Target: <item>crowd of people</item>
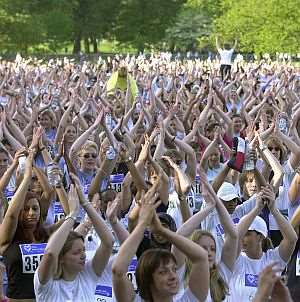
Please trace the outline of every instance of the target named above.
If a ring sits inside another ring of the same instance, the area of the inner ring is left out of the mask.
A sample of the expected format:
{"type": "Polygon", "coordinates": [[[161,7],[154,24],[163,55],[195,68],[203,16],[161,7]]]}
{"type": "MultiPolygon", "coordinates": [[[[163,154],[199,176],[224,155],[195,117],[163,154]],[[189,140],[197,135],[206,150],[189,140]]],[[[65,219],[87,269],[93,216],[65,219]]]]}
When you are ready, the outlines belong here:
{"type": "Polygon", "coordinates": [[[300,200],[300,68],[288,62],[281,61],[231,62],[233,49],[222,49],[216,41],[221,60],[173,59],[167,54],[128,56],[117,55],[94,63],[85,61],[78,63],[66,59],[46,62],[18,57],[12,62],[1,60],[0,67],[0,301],[23,302],[89,302],[136,301],[157,302],[228,301],[233,302],[300,301],[300,254],[299,250],[300,200]]]}

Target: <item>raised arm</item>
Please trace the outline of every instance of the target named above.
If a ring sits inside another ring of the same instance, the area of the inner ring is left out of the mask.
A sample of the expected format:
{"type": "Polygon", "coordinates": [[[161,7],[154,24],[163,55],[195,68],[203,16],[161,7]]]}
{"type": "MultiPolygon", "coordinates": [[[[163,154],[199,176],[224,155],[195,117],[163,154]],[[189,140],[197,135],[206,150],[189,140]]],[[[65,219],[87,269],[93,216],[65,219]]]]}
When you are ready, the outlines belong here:
{"type": "Polygon", "coordinates": [[[24,176],[22,181],[10,202],[6,213],[4,217],[3,222],[0,226],[0,254],[2,254],[7,248],[13,239],[14,238],[17,227],[19,215],[20,212],[23,208],[26,195],[31,181],[32,171],[33,151],[29,151],[29,154],[26,160],[25,167],[25,171],[24,176]]]}
{"type": "Polygon", "coordinates": [[[193,294],[196,296],[199,301],[205,301],[208,293],[209,287],[209,268],[207,252],[199,245],[191,240],[171,231],[167,228],[164,228],[161,224],[156,213],[153,221],[154,231],[162,236],[175,246],[179,250],[192,262],[192,267],[189,279],[188,285],[193,294]],[[199,283],[199,276],[201,276],[201,283],[199,283]]]}
{"type": "Polygon", "coordinates": [[[129,236],[121,246],[116,259],[112,266],[113,282],[113,287],[116,298],[118,301],[127,302],[131,302],[135,299],[135,294],[133,286],[126,275],[128,267],[138,248],[138,247],[144,236],[144,232],[146,228],[151,222],[154,212],[155,208],[160,204],[155,202],[156,198],[155,196],[155,192],[158,185],[158,181],[146,194],[142,200],[140,209],[139,214],[139,220],[137,225],[134,229],[129,236]]]}
{"type": "Polygon", "coordinates": [[[79,201],[76,190],[75,186],[71,185],[68,197],[70,213],[65,219],[62,225],[53,233],[48,242],[45,251],[45,253],[38,268],[38,277],[41,284],[46,284],[50,279],[54,277],[57,269],[57,263],[59,255],[67,239],[70,232],[73,228],[75,224],[77,216],[79,212],[79,201]]]}

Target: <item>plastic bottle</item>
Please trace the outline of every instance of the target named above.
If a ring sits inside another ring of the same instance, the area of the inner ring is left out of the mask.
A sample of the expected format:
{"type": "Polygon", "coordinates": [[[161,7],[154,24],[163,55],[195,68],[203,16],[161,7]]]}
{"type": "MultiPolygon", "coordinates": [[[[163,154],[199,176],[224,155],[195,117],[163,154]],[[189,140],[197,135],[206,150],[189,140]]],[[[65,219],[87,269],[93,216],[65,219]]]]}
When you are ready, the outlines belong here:
{"type": "Polygon", "coordinates": [[[107,126],[111,131],[112,129],[112,117],[110,113],[107,113],[105,116],[105,122],[107,126]]]}
{"type": "Polygon", "coordinates": [[[57,165],[53,162],[50,162],[47,167],[47,175],[49,183],[51,186],[55,186],[59,184],[61,180],[59,175],[57,173],[53,173],[55,168],[56,169],[57,169],[57,165]]]}
{"type": "Polygon", "coordinates": [[[252,147],[247,141],[246,143],[246,157],[244,163],[243,170],[245,171],[249,171],[254,170],[255,166],[255,163],[251,156],[252,147]]]}
{"type": "Polygon", "coordinates": [[[19,173],[23,175],[25,171],[26,156],[21,156],[19,159],[19,168],[18,166],[19,173]]]}

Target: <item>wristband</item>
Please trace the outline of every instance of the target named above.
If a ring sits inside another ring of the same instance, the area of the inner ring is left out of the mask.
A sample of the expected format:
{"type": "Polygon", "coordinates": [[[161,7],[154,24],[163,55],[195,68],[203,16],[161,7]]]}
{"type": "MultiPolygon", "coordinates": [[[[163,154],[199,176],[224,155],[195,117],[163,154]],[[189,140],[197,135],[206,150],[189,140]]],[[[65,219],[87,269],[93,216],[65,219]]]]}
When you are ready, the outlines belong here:
{"type": "Polygon", "coordinates": [[[171,141],[172,142],[174,142],[176,138],[176,136],[174,136],[171,141]]]}
{"type": "Polygon", "coordinates": [[[74,223],[76,222],[77,218],[78,217],[74,216],[74,214],[70,214],[65,217],[65,221],[69,219],[72,219],[74,223]]]}
{"type": "Polygon", "coordinates": [[[44,145],[43,147],[39,149],[41,152],[45,150],[46,149],[44,145]]]}
{"type": "Polygon", "coordinates": [[[80,206],[85,207],[86,207],[86,206],[91,204],[91,203],[87,201],[85,202],[80,206]]]}

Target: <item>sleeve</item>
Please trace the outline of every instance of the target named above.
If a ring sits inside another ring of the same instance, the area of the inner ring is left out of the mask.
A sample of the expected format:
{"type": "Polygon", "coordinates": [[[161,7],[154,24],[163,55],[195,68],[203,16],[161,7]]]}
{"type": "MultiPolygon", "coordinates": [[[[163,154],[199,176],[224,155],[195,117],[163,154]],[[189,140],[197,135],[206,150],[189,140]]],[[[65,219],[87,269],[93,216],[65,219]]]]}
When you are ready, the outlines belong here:
{"type": "Polygon", "coordinates": [[[266,255],[268,259],[268,263],[275,262],[279,262],[279,265],[282,270],[284,270],[287,264],[287,262],[282,259],[279,253],[279,249],[277,246],[277,248],[269,250],[266,253],[266,255]]]}
{"type": "Polygon", "coordinates": [[[249,213],[255,206],[256,202],[256,194],[255,194],[247,200],[242,204],[236,207],[236,208],[235,212],[238,217],[241,218],[245,215],[249,213]]]}
{"type": "Polygon", "coordinates": [[[49,281],[45,284],[41,284],[39,278],[38,273],[38,269],[37,269],[34,275],[34,287],[35,295],[38,299],[39,298],[43,297],[53,290],[52,286],[53,284],[53,280],[52,278],[48,280],[49,281]]]}

